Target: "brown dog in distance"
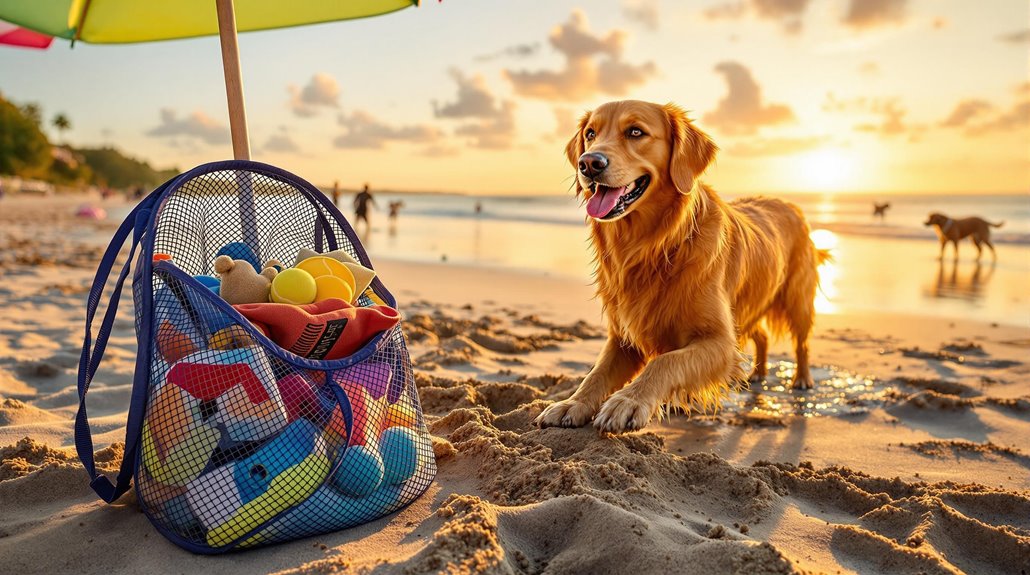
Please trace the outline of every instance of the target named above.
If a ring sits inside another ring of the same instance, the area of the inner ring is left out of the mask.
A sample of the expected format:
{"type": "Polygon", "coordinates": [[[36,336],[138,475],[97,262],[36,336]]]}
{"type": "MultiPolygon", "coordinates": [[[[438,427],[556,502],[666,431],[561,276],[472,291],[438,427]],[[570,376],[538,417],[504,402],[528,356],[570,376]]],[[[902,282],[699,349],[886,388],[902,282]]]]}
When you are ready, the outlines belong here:
{"type": "Polygon", "coordinates": [[[959,219],[953,219],[939,213],[931,213],[924,225],[929,226],[935,226],[940,242],[940,250],[939,259],[943,259],[946,245],[950,241],[954,246],[954,258],[958,260],[958,242],[967,237],[971,237],[977,250],[977,261],[982,258],[982,245],[986,244],[991,249],[992,259],[996,259],[996,253],[993,245],[990,240],[990,227],[1001,227],[1005,222],[993,223],[978,217],[970,217],[959,219]]]}

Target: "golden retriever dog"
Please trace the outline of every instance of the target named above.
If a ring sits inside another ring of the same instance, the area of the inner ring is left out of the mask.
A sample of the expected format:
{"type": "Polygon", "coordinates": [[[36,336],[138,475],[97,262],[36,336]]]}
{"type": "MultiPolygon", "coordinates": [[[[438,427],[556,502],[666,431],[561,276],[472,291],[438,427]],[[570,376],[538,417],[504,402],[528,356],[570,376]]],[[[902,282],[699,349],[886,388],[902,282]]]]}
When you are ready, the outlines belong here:
{"type": "Polygon", "coordinates": [[[996,253],[993,245],[990,240],[990,227],[1001,227],[1005,222],[992,223],[978,217],[970,217],[959,219],[953,219],[939,213],[932,213],[924,223],[925,227],[935,226],[940,242],[940,250],[939,259],[943,259],[946,246],[949,241],[954,244],[954,258],[958,260],[958,244],[960,240],[971,236],[977,251],[977,262],[982,258],[982,245],[985,244],[991,249],[992,259],[996,259],[996,253]]]}
{"type": "Polygon", "coordinates": [[[798,363],[792,384],[806,388],[813,386],[808,363],[808,339],[813,323],[819,264],[830,255],[814,247],[805,218],[797,206],[777,199],[758,197],[726,203],[711,188],[697,181],[715,157],[717,147],[678,107],[635,101],[610,102],[583,116],[565,153],[577,172],[576,191],[584,200],[596,257],[596,285],[608,326],[608,339],[595,365],[570,398],[548,406],[535,421],[541,426],[581,427],[592,420],[599,431],[618,432],[640,429],[665,405],[703,409],[716,408],[726,393],[743,378],[742,345],[752,339],[756,349],[752,381],[765,378],[769,332],[792,334],[798,363]]]}

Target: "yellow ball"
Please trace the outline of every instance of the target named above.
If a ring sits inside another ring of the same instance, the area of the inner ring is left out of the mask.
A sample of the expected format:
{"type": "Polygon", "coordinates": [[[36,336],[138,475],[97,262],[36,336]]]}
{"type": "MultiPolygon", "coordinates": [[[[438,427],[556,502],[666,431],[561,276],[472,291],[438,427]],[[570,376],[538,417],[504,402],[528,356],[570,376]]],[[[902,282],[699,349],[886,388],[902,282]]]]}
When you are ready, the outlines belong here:
{"type": "Polygon", "coordinates": [[[311,274],[304,270],[291,268],[278,273],[272,281],[270,294],[272,302],[299,305],[309,304],[314,301],[317,293],[317,286],[311,274]]]}
{"type": "Polygon", "coordinates": [[[353,288],[342,278],[335,276],[327,275],[315,278],[317,289],[315,301],[320,302],[331,298],[335,298],[350,302],[353,298],[353,288]]]}
{"type": "Polygon", "coordinates": [[[319,285],[318,294],[315,301],[320,301],[330,298],[339,298],[349,302],[353,300],[356,281],[352,271],[341,262],[332,258],[323,256],[316,256],[304,260],[298,263],[295,269],[303,270],[307,272],[318,281],[322,278],[335,278],[340,281],[324,280],[319,285]],[[345,288],[340,286],[345,283],[345,288]]]}

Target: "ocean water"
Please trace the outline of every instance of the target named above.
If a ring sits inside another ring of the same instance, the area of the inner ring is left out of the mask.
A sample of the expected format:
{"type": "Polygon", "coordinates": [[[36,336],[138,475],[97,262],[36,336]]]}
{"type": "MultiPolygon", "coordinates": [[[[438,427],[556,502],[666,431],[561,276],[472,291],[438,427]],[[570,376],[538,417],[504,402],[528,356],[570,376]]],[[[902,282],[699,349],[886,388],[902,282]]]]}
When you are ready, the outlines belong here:
{"type": "MultiPolygon", "coordinates": [[[[832,250],[836,259],[821,269],[822,289],[817,304],[821,313],[879,311],[973,319],[1030,326],[1030,195],[826,195],[798,194],[779,196],[798,204],[808,216],[817,243],[832,250]],[[975,214],[994,222],[1004,221],[1003,228],[991,230],[999,258],[995,264],[987,252],[979,265],[974,261],[975,248],[969,239],[961,244],[959,261],[952,260],[950,246],[945,260],[937,261],[938,245],[935,232],[922,224],[933,210],[956,218],[975,214]],[[889,201],[892,206],[883,220],[872,217],[873,201],[889,201]]],[[[577,200],[570,196],[501,197],[436,194],[383,194],[375,196],[380,209],[371,212],[372,227],[361,235],[371,257],[513,269],[542,274],[589,280],[592,269],[584,211],[577,200]],[[388,221],[386,207],[391,200],[405,202],[395,226],[388,221]]],[[[351,216],[349,195],[339,201],[345,214],[351,216]]]]}

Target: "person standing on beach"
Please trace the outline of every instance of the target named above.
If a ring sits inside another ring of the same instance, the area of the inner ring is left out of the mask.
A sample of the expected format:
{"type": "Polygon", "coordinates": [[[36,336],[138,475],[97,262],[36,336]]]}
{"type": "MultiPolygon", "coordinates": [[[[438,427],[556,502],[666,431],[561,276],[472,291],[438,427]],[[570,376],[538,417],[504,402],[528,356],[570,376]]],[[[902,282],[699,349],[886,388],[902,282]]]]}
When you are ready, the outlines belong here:
{"type": "Polygon", "coordinates": [[[340,189],[339,182],[337,179],[334,183],[331,196],[332,200],[334,206],[338,206],[340,197],[340,189]]]}
{"type": "Polygon", "coordinates": [[[378,209],[378,207],[373,196],[369,190],[369,186],[366,182],[361,192],[356,195],[353,204],[355,212],[355,227],[361,220],[365,222],[366,229],[370,228],[368,209],[370,203],[378,209]]]}

